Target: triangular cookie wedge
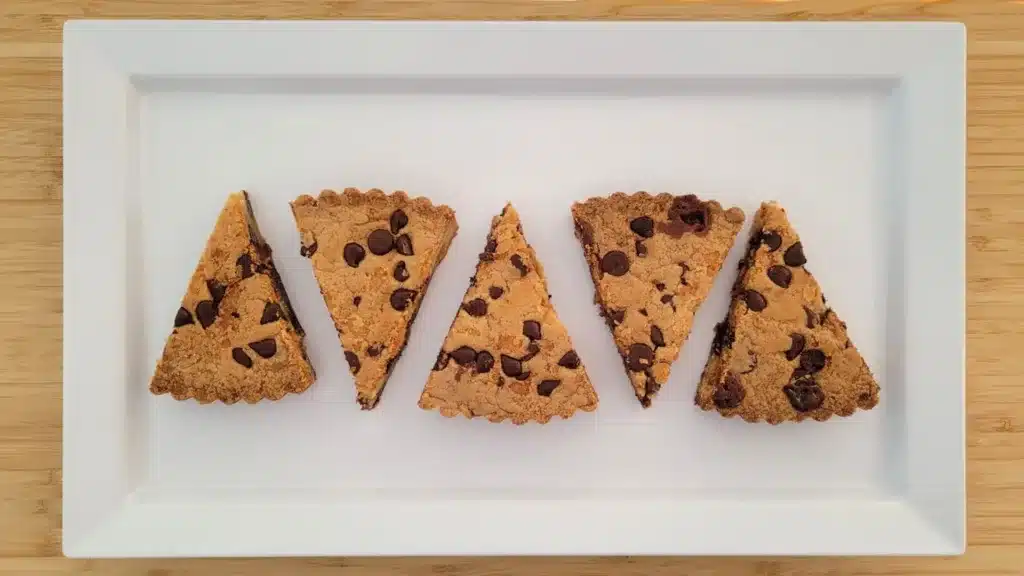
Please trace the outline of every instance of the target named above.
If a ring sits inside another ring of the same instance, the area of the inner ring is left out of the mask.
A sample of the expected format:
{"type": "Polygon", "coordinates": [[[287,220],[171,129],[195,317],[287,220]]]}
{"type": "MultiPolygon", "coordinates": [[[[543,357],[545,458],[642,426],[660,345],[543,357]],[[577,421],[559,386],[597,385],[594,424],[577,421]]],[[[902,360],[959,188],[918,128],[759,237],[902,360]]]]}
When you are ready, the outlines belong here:
{"type": "Polygon", "coordinates": [[[744,212],[735,206],[726,210],[717,201],[703,201],[694,195],[676,196],[668,194],[651,195],[645,192],[629,194],[619,192],[605,198],[593,198],[572,206],[576,235],[582,246],[595,287],[595,300],[612,334],[637,399],[645,409],[669,378],[671,367],[690,333],[694,314],[709,292],[744,221],[744,212]]]}
{"type": "Polygon", "coordinates": [[[696,403],[705,410],[717,410],[724,416],[737,416],[752,422],[764,420],[773,424],[810,418],[823,421],[834,415],[849,416],[858,408],[868,410],[879,402],[879,387],[864,360],[847,335],[846,325],[827,304],[817,281],[805,267],[806,260],[800,239],[788,220],[785,210],[777,202],[762,203],[755,217],[746,255],[740,263],[740,271],[732,292],[732,301],[726,319],[717,326],[712,349],[696,394],[696,403]]]}
{"type": "Polygon", "coordinates": [[[338,333],[344,355],[354,379],[357,402],[368,411],[377,405],[395,364],[407,345],[409,334],[434,271],[444,258],[458,228],[454,211],[446,205],[435,205],[423,197],[411,198],[403,191],[386,194],[377,188],[364,192],[348,187],[341,194],[326,189],[316,198],[303,194],[291,204],[302,242],[301,254],[310,258],[315,276],[338,333]]]}
{"type": "Polygon", "coordinates": [[[218,400],[229,404],[242,400],[252,403],[265,399],[276,400],[288,393],[301,393],[313,383],[315,375],[306,355],[303,343],[304,332],[291,305],[273,261],[270,248],[260,233],[245,191],[231,194],[221,212],[174,319],[174,328],[166,343],[149,386],[153,394],[169,393],[177,400],[193,398],[203,404],[218,400]]]}
{"type": "Polygon", "coordinates": [[[569,419],[577,410],[592,411],[598,406],[598,397],[565,329],[551,304],[543,269],[533,249],[525,239],[518,214],[510,204],[493,219],[485,247],[462,303],[450,328],[418,404],[425,410],[437,409],[445,416],[485,417],[494,423],[509,419],[517,425],[532,421],[546,424],[554,415],[569,419]]]}

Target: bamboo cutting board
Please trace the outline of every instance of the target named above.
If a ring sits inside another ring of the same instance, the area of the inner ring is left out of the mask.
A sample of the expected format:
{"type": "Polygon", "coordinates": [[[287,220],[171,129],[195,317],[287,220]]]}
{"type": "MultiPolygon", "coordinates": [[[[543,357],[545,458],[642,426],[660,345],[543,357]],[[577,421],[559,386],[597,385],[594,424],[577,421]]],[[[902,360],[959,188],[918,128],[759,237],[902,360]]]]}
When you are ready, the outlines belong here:
{"type": "Polygon", "coordinates": [[[1024,569],[1024,353],[1024,216],[1024,0],[816,0],[199,0],[1,0],[0,5],[0,575],[53,574],[151,575],[243,574],[478,575],[578,576],[599,574],[772,576],[849,575],[1021,575],[1024,569]],[[960,558],[782,559],[563,558],[559,559],[336,559],[73,561],[61,558],[60,537],[61,513],[61,27],[65,19],[88,17],[121,18],[379,18],[466,19],[871,19],[958,20],[968,27],[968,337],[968,553],[960,558]]]}

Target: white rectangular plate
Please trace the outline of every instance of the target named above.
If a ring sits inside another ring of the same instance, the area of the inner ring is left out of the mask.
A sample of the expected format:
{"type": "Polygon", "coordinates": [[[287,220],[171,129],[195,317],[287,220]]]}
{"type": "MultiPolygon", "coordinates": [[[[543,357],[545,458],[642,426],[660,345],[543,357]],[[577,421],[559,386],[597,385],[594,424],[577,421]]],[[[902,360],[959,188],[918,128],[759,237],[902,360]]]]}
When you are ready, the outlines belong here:
{"type": "Polygon", "coordinates": [[[68,22],[64,38],[64,550],[70,556],[178,556],[496,554],[956,554],[964,548],[964,28],[957,24],[175,22],[68,22]],[[879,408],[823,423],[755,425],[699,411],[691,400],[746,237],[743,231],[663,392],[648,411],[634,400],[612,342],[591,301],[593,289],[568,217],[572,201],[616,191],[695,193],[754,213],[762,199],[782,201],[804,241],[810,266],[883,386],[879,408]],[[415,403],[474,267],[491,218],[507,199],[516,205],[549,276],[550,291],[602,398],[598,411],[542,426],[497,425],[420,411],[415,403]],[[455,207],[461,230],[431,287],[402,359],[377,410],[360,412],[336,337],[307,260],[301,258],[288,202],[299,194],[344,187],[403,189],[455,207]],[[147,384],[188,279],[227,193],[247,189],[303,324],[319,380],[306,394],[259,405],[198,405],[149,395],[147,384]]]}

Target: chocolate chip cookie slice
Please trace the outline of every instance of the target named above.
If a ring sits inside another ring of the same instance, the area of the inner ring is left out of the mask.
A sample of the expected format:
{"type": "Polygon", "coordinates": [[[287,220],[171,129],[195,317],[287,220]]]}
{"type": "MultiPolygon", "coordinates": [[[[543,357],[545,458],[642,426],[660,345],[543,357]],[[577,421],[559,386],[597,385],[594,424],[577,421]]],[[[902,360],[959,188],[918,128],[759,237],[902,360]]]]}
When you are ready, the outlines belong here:
{"type": "Polygon", "coordinates": [[[744,221],[744,214],[738,207],[724,209],[718,202],[702,200],[693,195],[677,196],[641,192],[629,195],[619,192],[605,198],[593,198],[572,206],[576,235],[582,246],[595,287],[595,301],[612,333],[636,396],[643,407],[649,407],[654,396],[668,381],[670,370],[690,332],[695,312],[706,297],[744,221]]]}
{"type": "Polygon", "coordinates": [[[410,198],[402,191],[386,194],[376,188],[363,193],[350,187],[340,194],[326,189],[316,198],[303,194],[291,204],[302,242],[301,254],[309,258],[326,304],[333,320],[355,383],[358,401],[363,409],[373,409],[377,404],[396,362],[406,347],[410,331],[433,273],[445,256],[458,227],[453,210],[445,205],[434,205],[424,197],[410,198]]]}
{"type": "Polygon", "coordinates": [[[493,219],[489,235],[461,306],[450,328],[419,401],[419,406],[426,410],[438,410],[445,416],[485,417],[494,423],[509,419],[517,425],[532,421],[546,424],[554,415],[569,419],[577,410],[592,411],[597,407],[598,397],[563,325],[558,318],[549,297],[543,269],[534,251],[524,237],[518,214],[510,204],[493,219]]]}
{"type": "Polygon", "coordinates": [[[229,197],[218,218],[174,319],[174,325],[150,383],[150,391],[155,394],[169,393],[177,400],[193,398],[203,404],[218,400],[229,404],[242,400],[252,403],[265,399],[277,400],[289,393],[298,393],[307,389],[316,378],[303,347],[304,332],[291,306],[271,255],[271,249],[259,232],[247,195],[244,190],[229,197]]]}
{"type": "Polygon", "coordinates": [[[785,210],[778,203],[763,203],[755,218],[746,255],[740,263],[740,271],[732,292],[732,301],[726,319],[717,326],[711,353],[697,390],[696,402],[703,410],[716,410],[725,416],[737,416],[752,422],[764,420],[773,424],[810,418],[823,422],[833,415],[850,416],[857,409],[872,409],[879,402],[879,387],[866,363],[847,335],[846,325],[826,303],[818,283],[805,266],[807,260],[799,237],[788,220],[785,210]]]}

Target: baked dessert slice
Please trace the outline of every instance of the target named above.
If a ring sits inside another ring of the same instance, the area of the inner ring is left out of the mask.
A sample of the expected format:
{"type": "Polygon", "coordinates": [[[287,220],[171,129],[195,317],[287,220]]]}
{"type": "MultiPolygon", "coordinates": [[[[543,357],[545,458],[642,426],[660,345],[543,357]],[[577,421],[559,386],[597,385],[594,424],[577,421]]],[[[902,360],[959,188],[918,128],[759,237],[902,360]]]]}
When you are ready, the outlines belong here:
{"type": "Polygon", "coordinates": [[[710,355],[697,390],[696,402],[703,410],[716,410],[724,416],[737,416],[752,422],[764,420],[773,424],[810,418],[823,422],[833,415],[850,416],[857,408],[868,410],[879,402],[879,388],[866,363],[847,335],[846,325],[827,304],[818,283],[805,267],[806,260],[800,239],[788,220],[785,210],[777,202],[762,203],[755,217],[746,255],[740,263],[740,271],[732,292],[732,299],[726,319],[718,324],[710,355]]]}
{"type": "Polygon", "coordinates": [[[354,379],[357,400],[363,409],[372,409],[377,405],[393,368],[406,346],[411,328],[434,271],[444,258],[458,228],[454,211],[446,205],[434,205],[424,197],[411,198],[402,191],[387,194],[375,188],[365,192],[349,188],[340,193],[326,189],[316,198],[304,194],[291,203],[302,243],[301,255],[310,258],[316,279],[339,336],[344,355],[354,379]]]}
{"type": "Polygon", "coordinates": [[[577,410],[592,411],[598,406],[598,397],[565,329],[551,304],[543,269],[533,249],[525,239],[518,214],[510,204],[493,219],[487,241],[460,307],[446,337],[419,401],[419,406],[426,410],[438,409],[444,416],[486,417],[494,423],[509,419],[517,425],[532,421],[546,424],[554,415],[569,419],[577,410]]]}
{"type": "Polygon", "coordinates": [[[278,400],[288,393],[302,393],[314,382],[315,374],[303,346],[304,332],[292,307],[271,255],[271,249],[260,233],[245,191],[228,196],[175,316],[174,325],[150,383],[152,394],[170,393],[177,401],[192,398],[203,404],[218,400],[230,404],[242,400],[252,403],[265,399],[278,400]]]}
{"type": "Polygon", "coordinates": [[[629,195],[619,192],[607,197],[589,199],[571,206],[576,235],[582,246],[595,288],[595,301],[612,334],[637,399],[645,409],[669,378],[671,367],[690,333],[694,314],[709,292],[744,221],[744,211],[735,207],[724,209],[717,201],[704,201],[693,195],[677,196],[640,192],[629,195]]]}

